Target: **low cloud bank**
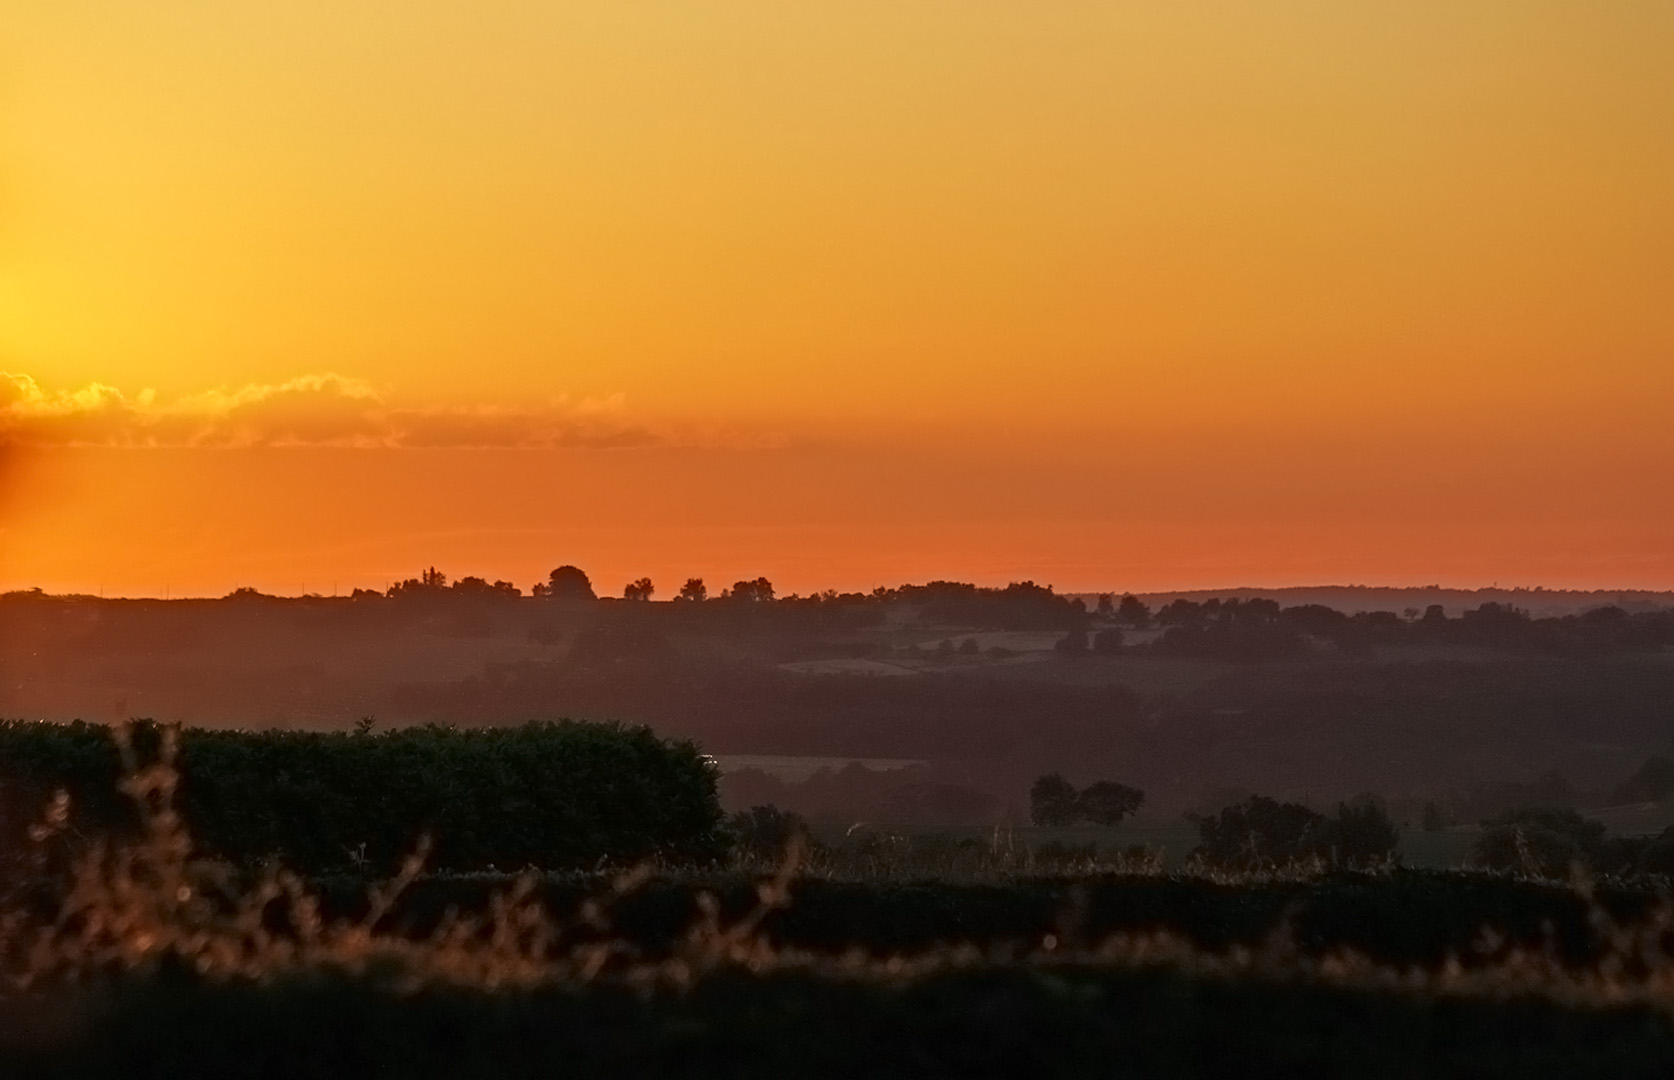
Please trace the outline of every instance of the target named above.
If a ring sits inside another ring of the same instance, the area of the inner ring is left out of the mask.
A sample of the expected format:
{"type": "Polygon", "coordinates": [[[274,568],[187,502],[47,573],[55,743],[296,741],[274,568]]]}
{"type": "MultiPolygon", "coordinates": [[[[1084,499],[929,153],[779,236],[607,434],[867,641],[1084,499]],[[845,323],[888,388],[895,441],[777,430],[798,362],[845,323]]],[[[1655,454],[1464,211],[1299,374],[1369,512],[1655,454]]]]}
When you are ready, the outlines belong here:
{"type": "Polygon", "coordinates": [[[97,382],[75,390],[45,390],[30,375],[0,372],[0,445],[39,447],[214,447],[293,446],[523,448],[640,446],[663,441],[650,431],[626,421],[621,394],[605,399],[557,400],[540,407],[523,409],[489,406],[415,408],[392,405],[366,381],[331,373],[303,375],[282,383],[221,387],[163,402],[149,389],[132,396],[115,387],[97,382]]]}

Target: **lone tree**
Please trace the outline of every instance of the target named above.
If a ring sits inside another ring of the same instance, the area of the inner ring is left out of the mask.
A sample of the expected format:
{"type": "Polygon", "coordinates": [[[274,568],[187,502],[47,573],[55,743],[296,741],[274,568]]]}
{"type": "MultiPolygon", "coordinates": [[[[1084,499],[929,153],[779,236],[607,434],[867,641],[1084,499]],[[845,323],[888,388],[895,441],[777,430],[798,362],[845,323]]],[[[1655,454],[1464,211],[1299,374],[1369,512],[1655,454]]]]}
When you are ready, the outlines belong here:
{"type": "Polygon", "coordinates": [[[1078,815],[1078,792],[1061,774],[1053,773],[1041,777],[1033,783],[1030,793],[1031,820],[1038,826],[1061,827],[1074,824],[1078,815]]]}
{"type": "Polygon", "coordinates": [[[1119,824],[1124,817],[1134,812],[1143,804],[1145,796],[1141,790],[1112,781],[1099,781],[1082,790],[1076,800],[1077,817],[1098,825],[1113,826],[1119,824]]]}
{"type": "Polygon", "coordinates": [[[708,591],[703,579],[695,577],[688,579],[678,592],[678,599],[686,601],[701,602],[707,599],[708,591]]]}
{"type": "Polygon", "coordinates": [[[650,601],[655,591],[654,583],[647,577],[643,577],[626,585],[623,592],[624,599],[631,601],[650,601]]]}
{"type": "Polygon", "coordinates": [[[571,565],[563,565],[551,571],[546,594],[548,598],[560,600],[567,599],[594,600],[596,596],[587,574],[578,567],[571,565]]]}
{"type": "Polygon", "coordinates": [[[1152,616],[1149,607],[1132,594],[1126,594],[1121,599],[1116,610],[1116,615],[1119,622],[1137,629],[1142,629],[1150,625],[1152,616]]]}

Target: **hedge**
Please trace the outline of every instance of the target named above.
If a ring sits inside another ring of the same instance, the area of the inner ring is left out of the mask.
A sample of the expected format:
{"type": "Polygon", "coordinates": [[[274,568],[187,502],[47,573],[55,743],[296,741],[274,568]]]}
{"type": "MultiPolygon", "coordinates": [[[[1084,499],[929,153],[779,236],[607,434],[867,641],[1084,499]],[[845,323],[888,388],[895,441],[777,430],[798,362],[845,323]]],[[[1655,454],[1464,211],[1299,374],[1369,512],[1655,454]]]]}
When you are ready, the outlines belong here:
{"type": "MultiPolygon", "coordinates": [[[[789,906],[766,915],[760,931],[775,946],[836,953],[856,947],[875,954],[914,953],[948,944],[994,945],[1039,942],[1047,933],[1094,943],[1116,933],[1167,930],[1215,952],[1237,946],[1255,947],[1287,927],[1298,950],[1316,955],[1346,948],[1390,967],[1436,967],[1453,957],[1469,967],[1493,959],[1480,950],[1483,929],[1492,928],[1502,947],[1552,948],[1565,963],[1579,968],[1597,962],[1603,943],[1594,924],[1595,908],[1617,924],[1637,924],[1666,902],[1663,884],[1601,885],[1590,901],[1568,886],[1456,871],[1399,870],[1386,874],[1345,874],[1307,881],[1225,883],[1189,876],[1096,875],[1080,879],[1044,878],[991,883],[800,880],[792,883],[789,906]]],[[[697,915],[699,893],[713,895],[725,920],[741,918],[757,904],[756,876],[742,873],[708,873],[655,878],[611,907],[611,932],[652,957],[668,953],[697,915]]],[[[449,911],[484,913],[492,896],[510,887],[505,877],[476,875],[420,879],[398,899],[387,926],[417,938],[428,935],[449,911]]],[[[602,887],[594,875],[545,875],[533,894],[558,918],[568,918],[602,887]]],[[[312,882],[327,916],[357,919],[367,910],[367,879],[332,876],[312,882]]]]}
{"type": "MultiPolygon", "coordinates": [[[[186,729],[179,736],[177,805],[200,850],[245,865],[275,854],[294,869],[314,873],[360,866],[387,873],[428,834],[434,841],[429,865],[452,870],[588,867],[658,856],[681,860],[715,859],[726,851],[713,767],[691,742],[662,740],[648,730],[607,723],[561,721],[467,730],[430,726],[374,734],[186,729]]],[[[138,809],[117,789],[123,766],[109,729],[102,725],[0,721],[0,826],[14,839],[59,787],[71,794],[73,828],[83,835],[133,835],[138,809]]],[[[140,761],[154,760],[160,740],[157,726],[142,722],[132,729],[140,761]]]]}
{"type": "Polygon", "coordinates": [[[607,985],[516,991],[431,990],[407,997],[341,976],[236,985],[205,985],[185,973],[30,1000],[0,1016],[0,1052],[16,1080],[175,1080],[184,1076],[290,1080],[372,1076],[417,1080],[505,1080],[513,1078],[707,1077],[752,1080],[894,1077],[941,1078],[1095,1078],[1352,1077],[1356,1080],[1576,1080],[1667,1077],[1674,1068],[1674,1020],[1651,1007],[1573,1008],[1532,997],[1436,997],[1249,978],[1231,981],[1168,970],[1037,969],[994,966],[897,983],[794,972],[711,974],[686,991],[641,992],[607,985]]]}

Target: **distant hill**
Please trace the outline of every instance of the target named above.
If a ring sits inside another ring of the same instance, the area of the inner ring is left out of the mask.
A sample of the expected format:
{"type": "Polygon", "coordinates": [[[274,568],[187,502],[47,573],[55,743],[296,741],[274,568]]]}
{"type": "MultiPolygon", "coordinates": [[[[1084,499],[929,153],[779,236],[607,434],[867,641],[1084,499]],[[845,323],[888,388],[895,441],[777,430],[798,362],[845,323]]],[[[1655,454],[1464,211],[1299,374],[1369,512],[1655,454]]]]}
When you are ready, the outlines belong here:
{"type": "MultiPolygon", "coordinates": [[[[1153,608],[1179,598],[1199,601],[1216,597],[1226,599],[1270,598],[1287,607],[1318,603],[1347,613],[1382,610],[1399,613],[1440,603],[1451,617],[1489,602],[1508,604],[1537,617],[1560,616],[1613,605],[1632,612],[1674,608],[1674,591],[1626,590],[1561,590],[1538,588],[1449,589],[1436,586],[1408,587],[1336,585],[1264,589],[1248,587],[1135,594],[1153,608]]],[[[1098,594],[1078,594],[1092,607],[1098,594]]]]}

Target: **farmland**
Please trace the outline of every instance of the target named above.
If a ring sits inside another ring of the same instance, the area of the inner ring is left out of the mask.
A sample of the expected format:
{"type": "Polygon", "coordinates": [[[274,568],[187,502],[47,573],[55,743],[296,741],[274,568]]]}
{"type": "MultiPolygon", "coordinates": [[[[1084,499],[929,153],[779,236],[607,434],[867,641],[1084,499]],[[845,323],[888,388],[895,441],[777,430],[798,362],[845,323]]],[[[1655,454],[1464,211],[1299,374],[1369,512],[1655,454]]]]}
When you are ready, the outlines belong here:
{"type": "MultiPolygon", "coordinates": [[[[71,805],[49,805],[10,863],[1,954],[7,1003],[0,1041],[18,1077],[213,1076],[238,1063],[249,1076],[333,1075],[396,1068],[412,1076],[652,1074],[766,1076],[792,1067],[809,1076],[882,1075],[1110,1075],[1215,1076],[1237,1064],[1245,1074],[1485,1076],[1652,1076],[1674,1059],[1674,915],[1664,878],[1567,879],[1385,867],[1351,872],[1316,863],[1229,874],[1203,865],[1171,872],[1155,860],[1064,859],[1039,848],[959,845],[792,844],[779,856],[664,857],[611,869],[439,872],[415,857],[388,879],[356,864],[300,877],[278,863],[216,859],[185,831],[194,817],[192,769],[228,767],[169,730],[147,744],[144,729],[121,734],[136,769],[122,785],[137,814],[114,851],[89,840],[71,805]]],[[[348,763],[388,736],[365,734],[322,746],[348,763]]],[[[565,746],[566,729],[533,729],[500,753],[543,739],[565,746]]],[[[23,736],[63,740],[50,729],[29,728],[23,736]]]]}
{"type": "Polygon", "coordinates": [[[16,596],[0,600],[12,720],[0,729],[0,807],[9,836],[0,957],[8,1000],[0,1037],[19,1077],[268,1075],[579,1076],[1123,1075],[1656,1076],[1674,1060],[1674,910],[1669,904],[1674,791],[1665,790],[1674,672],[1660,615],[1418,621],[1261,613],[1254,629],[1181,610],[1138,630],[1037,589],[1015,611],[968,592],[840,602],[567,605],[524,598],[234,599],[171,604],[16,596]],[[150,711],[162,726],[74,723],[150,711]],[[1042,789],[1069,799],[1053,822],[1042,789]]]}

